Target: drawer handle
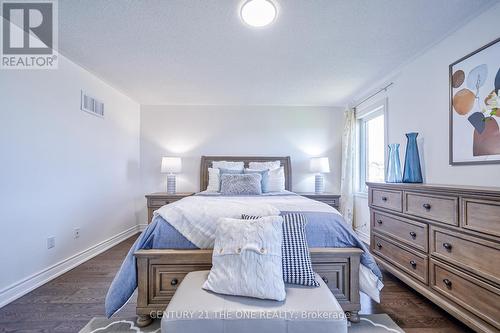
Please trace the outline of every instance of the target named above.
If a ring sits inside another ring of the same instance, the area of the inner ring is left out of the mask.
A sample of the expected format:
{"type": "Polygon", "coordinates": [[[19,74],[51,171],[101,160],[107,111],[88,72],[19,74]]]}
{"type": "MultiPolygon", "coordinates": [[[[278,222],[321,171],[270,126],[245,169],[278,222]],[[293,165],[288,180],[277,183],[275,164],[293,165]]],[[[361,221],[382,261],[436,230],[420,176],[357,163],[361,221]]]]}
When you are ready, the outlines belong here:
{"type": "Polygon", "coordinates": [[[385,202],[389,199],[388,198],[384,196],[385,197],[380,198],[383,199],[381,200],[385,202]]]}
{"type": "Polygon", "coordinates": [[[423,206],[426,210],[430,210],[431,209],[431,205],[427,203],[423,204],[423,206]]]}
{"type": "Polygon", "coordinates": [[[173,278],[170,283],[173,287],[174,286],[178,284],[178,279],[177,278],[173,278]]]}
{"type": "Polygon", "coordinates": [[[327,277],[326,276],[322,276],[322,279],[327,285],[328,283],[329,282],[327,277]]]}
{"type": "Polygon", "coordinates": [[[451,289],[452,285],[452,282],[451,281],[447,279],[443,279],[443,283],[445,284],[448,289],[451,289]]]}
{"type": "Polygon", "coordinates": [[[449,251],[451,251],[452,247],[452,245],[448,243],[444,243],[442,244],[445,249],[449,251]]]}
{"type": "Polygon", "coordinates": [[[377,219],[377,222],[380,226],[383,222],[383,221],[379,219],[378,221],[377,219]]]}
{"type": "Polygon", "coordinates": [[[413,259],[412,261],[411,259],[410,264],[412,267],[413,268],[415,269],[417,265],[417,264],[413,259]]]}
{"type": "Polygon", "coordinates": [[[416,233],[412,231],[409,233],[412,238],[415,239],[417,235],[416,234],[416,233]]]}
{"type": "Polygon", "coordinates": [[[379,249],[383,247],[382,246],[380,243],[376,243],[376,245],[379,249]]]}

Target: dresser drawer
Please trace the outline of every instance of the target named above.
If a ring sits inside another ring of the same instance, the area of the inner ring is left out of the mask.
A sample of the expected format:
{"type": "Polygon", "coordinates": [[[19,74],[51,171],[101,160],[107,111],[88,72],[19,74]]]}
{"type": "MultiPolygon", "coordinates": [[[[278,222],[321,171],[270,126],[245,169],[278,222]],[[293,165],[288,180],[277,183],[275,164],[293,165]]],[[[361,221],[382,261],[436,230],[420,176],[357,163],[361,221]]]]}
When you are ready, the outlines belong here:
{"type": "Polygon", "coordinates": [[[199,270],[210,270],[211,265],[202,266],[184,265],[170,265],[160,264],[156,265],[152,264],[150,273],[152,281],[160,281],[157,283],[151,283],[150,286],[155,286],[149,290],[149,303],[153,304],[156,303],[164,303],[169,301],[172,297],[183,279],[189,272],[199,270]]]}
{"type": "Polygon", "coordinates": [[[413,250],[395,241],[390,240],[378,234],[373,234],[372,249],[375,254],[390,262],[398,268],[407,273],[414,278],[426,284],[428,283],[428,257],[413,250]]]}
{"type": "Polygon", "coordinates": [[[176,201],[177,201],[177,199],[169,198],[155,198],[153,199],[149,199],[151,200],[147,203],[151,206],[149,207],[154,207],[158,208],[173,202],[176,201]]]}
{"type": "Polygon", "coordinates": [[[318,201],[320,201],[331,206],[339,206],[339,200],[335,198],[331,198],[333,199],[323,199],[318,201]]]}
{"type": "Polygon", "coordinates": [[[427,252],[428,248],[428,225],[414,221],[399,218],[391,216],[391,215],[379,212],[372,212],[372,228],[379,233],[388,235],[404,243],[422,251],[427,252]]]}
{"type": "Polygon", "coordinates": [[[394,191],[378,189],[371,189],[370,202],[371,205],[400,212],[402,212],[402,191],[394,191]]]}
{"type": "Polygon", "coordinates": [[[452,225],[458,225],[458,197],[452,196],[441,196],[420,194],[420,193],[405,192],[405,202],[404,213],[444,223],[452,225]]]}
{"type": "Polygon", "coordinates": [[[331,291],[335,297],[340,303],[344,303],[350,301],[350,296],[348,292],[350,289],[349,270],[349,266],[347,262],[345,263],[313,264],[313,269],[323,280],[331,291]]]}
{"type": "Polygon", "coordinates": [[[431,226],[430,237],[430,251],[432,256],[445,260],[462,268],[482,276],[496,283],[500,283],[500,244],[497,242],[493,242],[470,236],[431,226]]]}
{"type": "Polygon", "coordinates": [[[489,200],[470,198],[464,197],[462,200],[462,227],[466,229],[472,230],[491,235],[500,236],[500,201],[489,200]]]}
{"type": "Polygon", "coordinates": [[[307,198],[324,203],[333,207],[336,208],[339,206],[340,202],[340,196],[338,195],[321,194],[311,193],[297,193],[300,195],[307,198]]]}
{"type": "Polygon", "coordinates": [[[431,259],[430,267],[431,276],[431,280],[430,284],[432,288],[472,313],[478,316],[498,329],[500,328],[500,289],[481,281],[447,265],[443,264],[431,259]]]}

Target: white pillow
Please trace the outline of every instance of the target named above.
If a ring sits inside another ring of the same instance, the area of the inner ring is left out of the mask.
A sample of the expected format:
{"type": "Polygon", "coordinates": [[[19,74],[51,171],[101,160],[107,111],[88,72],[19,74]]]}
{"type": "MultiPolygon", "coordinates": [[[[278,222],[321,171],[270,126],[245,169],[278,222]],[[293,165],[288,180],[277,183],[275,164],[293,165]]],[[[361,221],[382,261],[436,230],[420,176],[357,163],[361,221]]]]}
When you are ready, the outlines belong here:
{"type": "Polygon", "coordinates": [[[282,270],[282,242],[283,234],[282,227],[283,219],[279,216],[270,216],[252,220],[245,220],[226,218],[219,219],[216,232],[212,263],[212,267],[207,280],[204,284],[203,288],[217,293],[283,301],[286,296],[282,270]]]}
{"type": "Polygon", "coordinates": [[[280,167],[276,169],[269,170],[267,189],[268,192],[280,192],[285,191],[285,180],[284,167],[280,167]]]}
{"type": "Polygon", "coordinates": [[[265,170],[271,170],[279,168],[281,163],[279,162],[281,161],[271,161],[267,162],[250,162],[249,165],[249,169],[258,170],[260,171],[265,170]]]}
{"type": "Polygon", "coordinates": [[[206,191],[209,192],[219,192],[220,190],[220,169],[216,168],[208,168],[208,183],[206,191]]]}
{"type": "Polygon", "coordinates": [[[212,164],[212,168],[224,169],[237,170],[243,171],[244,167],[244,163],[243,161],[239,162],[227,161],[213,161],[212,164]]]}

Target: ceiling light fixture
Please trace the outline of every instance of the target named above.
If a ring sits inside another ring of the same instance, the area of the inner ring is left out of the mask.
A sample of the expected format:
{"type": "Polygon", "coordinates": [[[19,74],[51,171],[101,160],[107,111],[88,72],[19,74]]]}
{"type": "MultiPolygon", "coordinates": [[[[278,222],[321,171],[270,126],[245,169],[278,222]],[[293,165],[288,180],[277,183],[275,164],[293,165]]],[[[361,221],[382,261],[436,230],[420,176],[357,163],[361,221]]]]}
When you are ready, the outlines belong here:
{"type": "Polygon", "coordinates": [[[263,27],[273,23],[277,15],[277,10],[275,5],[269,0],[250,0],[245,2],[241,8],[241,13],[240,11],[241,18],[245,23],[253,27],[263,27]]]}

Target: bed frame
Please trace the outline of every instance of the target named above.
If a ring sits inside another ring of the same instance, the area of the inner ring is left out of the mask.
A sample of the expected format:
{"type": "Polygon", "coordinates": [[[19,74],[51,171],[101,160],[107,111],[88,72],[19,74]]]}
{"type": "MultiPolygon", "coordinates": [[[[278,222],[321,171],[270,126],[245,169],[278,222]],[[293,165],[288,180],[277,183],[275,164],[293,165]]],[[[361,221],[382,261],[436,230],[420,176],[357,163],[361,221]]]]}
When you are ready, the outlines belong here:
{"type": "MultiPolygon", "coordinates": [[[[138,282],[137,315],[138,315],[137,324],[142,327],[150,324],[154,318],[161,317],[169,302],[185,275],[192,271],[211,269],[212,250],[207,249],[189,250],[165,249],[151,249],[136,251],[138,282]]],[[[360,309],[359,292],[359,270],[361,250],[357,248],[310,248],[311,256],[314,271],[319,274],[328,286],[346,313],[348,319],[352,322],[360,322],[358,313],[360,309]]],[[[285,171],[285,188],[291,191],[291,162],[290,157],[231,156],[201,156],[200,187],[201,191],[206,189],[208,182],[208,169],[214,161],[245,161],[245,166],[254,161],[274,161],[279,160],[285,171]]]]}

